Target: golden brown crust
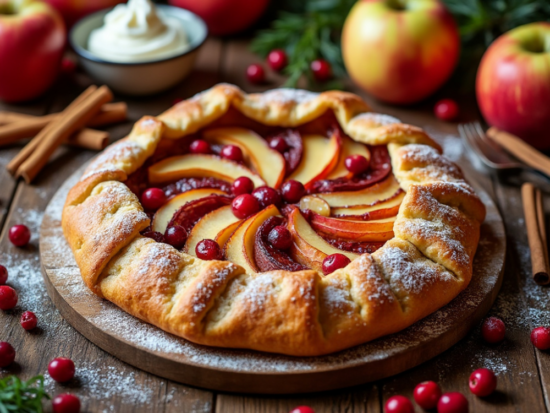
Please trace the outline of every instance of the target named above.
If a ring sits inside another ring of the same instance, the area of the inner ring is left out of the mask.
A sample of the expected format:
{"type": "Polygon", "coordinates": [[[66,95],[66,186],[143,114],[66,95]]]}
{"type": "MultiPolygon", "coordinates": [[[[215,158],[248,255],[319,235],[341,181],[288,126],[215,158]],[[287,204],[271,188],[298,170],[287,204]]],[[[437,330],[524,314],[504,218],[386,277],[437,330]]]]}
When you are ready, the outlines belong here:
{"type": "Polygon", "coordinates": [[[485,215],[485,208],[466,181],[458,167],[441,155],[441,149],[422,129],[400,123],[397,119],[373,113],[358,96],[342,92],[313,93],[304,91],[275,90],[262,94],[247,95],[235,86],[222,84],[177,105],[157,118],[146,117],[138,122],[128,137],[106,149],[88,168],[80,182],[71,190],[65,205],[62,222],[64,231],[86,283],[93,291],[111,301],[129,313],[172,333],[201,344],[309,356],[333,352],[399,331],[446,304],[468,285],[472,274],[472,264],[479,238],[479,229],[485,215]],[[300,126],[332,110],[344,131],[355,140],[372,145],[388,144],[394,174],[406,193],[394,227],[395,237],[373,254],[364,254],[346,267],[325,277],[314,271],[293,272],[276,271],[249,275],[244,269],[230,262],[200,260],[138,234],[150,223],[138,200],[122,182],[153,154],[161,138],[176,138],[193,133],[223,116],[230,110],[236,110],[259,123],[291,127],[300,126]]]}

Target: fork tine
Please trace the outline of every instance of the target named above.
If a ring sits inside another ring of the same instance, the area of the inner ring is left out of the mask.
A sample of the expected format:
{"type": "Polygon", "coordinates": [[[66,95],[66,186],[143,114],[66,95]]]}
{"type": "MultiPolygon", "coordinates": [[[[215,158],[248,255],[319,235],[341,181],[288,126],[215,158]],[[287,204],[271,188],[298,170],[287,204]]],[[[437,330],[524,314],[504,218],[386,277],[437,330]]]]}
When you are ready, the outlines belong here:
{"type": "Polygon", "coordinates": [[[483,129],[480,123],[479,122],[475,122],[471,124],[472,126],[475,130],[480,139],[487,145],[488,145],[495,150],[500,152],[502,153],[503,152],[502,148],[491,139],[489,138],[483,129]]]}
{"type": "Polygon", "coordinates": [[[481,151],[476,141],[472,138],[471,133],[469,129],[469,124],[460,124],[458,127],[459,133],[460,135],[466,143],[482,160],[486,159],[484,154],[481,151]]]}
{"type": "Polygon", "coordinates": [[[485,151],[490,151],[494,149],[488,147],[486,142],[482,141],[478,131],[476,129],[475,125],[471,123],[459,125],[459,133],[464,137],[468,144],[474,151],[478,156],[483,163],[490,167],[495,168],[500,167],[488,158],[485,151]]]}

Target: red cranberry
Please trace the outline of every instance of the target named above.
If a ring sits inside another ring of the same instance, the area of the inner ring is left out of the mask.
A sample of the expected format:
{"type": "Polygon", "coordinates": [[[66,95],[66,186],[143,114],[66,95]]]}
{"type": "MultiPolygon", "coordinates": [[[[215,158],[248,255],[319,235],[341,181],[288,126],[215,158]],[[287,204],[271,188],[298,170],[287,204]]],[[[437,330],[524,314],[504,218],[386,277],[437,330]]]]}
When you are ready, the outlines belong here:
{"type": "Polygon", "coordinates": [[[5,367],[9,365],[14,361],[16,353],[13,347],[7,342],[0,342],[0,368],[5,367]]]}
{"type": "Polygon", "coordinates": [[[8,271],[5,266],[1,265],[0,266],[0,285],[2,285],[6,283],[8,279],[8,271]]]}
{"type": "Polygon", "coordinates": [[[60,394],[55,397],[52,402],[53,413],[79,413],[81,406],[80,401],[78,397],[71,394],[60,394]]]}
{"type": "Polygon", "coordinates": [[[74,72],[76,68],[76,63],[71,59],[64,57],[61,62],[61,70],[63,73],[70,74],[74,72]]]}
{"type": "Polygon", "coordinates": [[[323,273],[326,275],[330,274],[337,270],[346,266],[351,262],[349,258],[342,254],[336,253],[327,256],[323,261],[322,266],[323,273]]]}
{"type": "Polygon", "coordinates": [[[58,357],[51,361],[48,366],[48,371],[51,377],[56,381],[61,383],[66,382],[70,380],[74,377],[75,371],[75,367],[73,361],[70,359],[62,357],[58,357]]]}
{"type": "Polygon", "coordinates": [[[489,317],[483,322],[481,330],[482,335],[485,341],[492,344],[498,343],[504,339],[506,330],[504,322],[498,318],[494,317],[489,317]]]}
{"type": "Polygon", "coordinates": [[[7,310],[11,309],[15,307],[18,301],[18,296],[15,290],[11,287],[3,284],[0,288],[0,310],[7,310]]]}
{"type": "Polygon", "coordinates": [[[322,59],[318,59],[311,62],[310,68],[316,80],[320,82],[324,82],[332,77],[332,71],[330,63],[322,59]]]}
{"type": "Polygon", "coordinates": [[[249,178],[244,176],[236,179],[233,183],[231,188],[232,192],[235,196],[243,194],[250,194],[254,189],[254,184],[252,180],[249,178]]]}
{"type": "Polygon", "coordinates": [[[454,100],[450,99],[442,99],[435,104],[434,109],[435,115],[440,119],[446,121],[450,121],[455,120],[458,116],[459,112],[459,108],[457,104],[454,100]]]}
{"type": "Polygon", "coordinates": [[[210,154],[212,153],[211,148],[209,143],[203,140],[199,139],[194,141],[190,144],[190,152],[194,154],[210,154]]]}
{"type": "Polygon", "coordinates": [[[164,236],[166,242],[175,248],[179,250],[184,247],[188,235],[186,231],[183,227],[178,225],[174,225],[169,227],[166,231],[164,236]]]}
{"type": "Polygon", "coordinates": [[[450,392],[442,395],[438,402],[437,407],[437,413],[468,413],[469,410],[468,401],[465,396],[460,393],[456,392],[450,392]]]}
{"type": "Polygon", "coordinates": [[[367,158],[361,155],[351,155],[345,158],[345,166],[347,170],[355,174],[359,174],[365,172],[369,167],[370,162],[367,158]]]}
{"type": "Polygon", "coordinates": [[[37,325],[37,319],[36,315],[32,312],[31,311],[27,311],[22,314],[20,321],[21,326],[26,330],[30,330],[34,329],[37,325]]]}
{"type": "Polygon", "coordinates": [[[263,209],[270,205],[274,205],[279,206],[281,203],[281,198],[277,190],[273,188],[266,186],[261,187],[257,188],[252,192],[252,196],[254,196],[258,201],[261,209],[263,209]]]}
{"type": "Polygon", "coordinates": [[[222,148],[221,153],[222,157],[235,162],[241,162],[243,159],[243,154],[241,148],[235,145],[226,145],[222,148]]]}
{"type": "Polygon", "coordinates": [[[232,210],[235,216],[240,219],[244,219],[256,213],[260,210],[260,206],[256,198],[250,194],[243,194],[236,197],[232,202],[232,210]]]}
{"type": "Polygon", "coordinates": [[[533,329],[531,333],[530,338],[532,343],[537,349],[541,350],[545,350],[550,349],[550,327],[538,327],[533,329]]]}
{"type": "Polygon", "coordinates": [[[196,245],[195,252],[198,258],[205,260],[222,260],[222,253],[221,249],[219,245],[216,241],[209,239],[203,239],[196,245]]]}
{"type": "Polygon", "coordinates": [[[165,194],[163,190],[159,188],[149,188],[143,192],[141,198],[141,202],[143,206],[146,210],[154,211],[160,208],[166,202],[166,198],[165,194]]]}
{"type": "Polygon", "coordinates": [[[385,413],[414,413],[414,408],[410,400],[405,397],[400,395],[396,395],[388,399],[385,406],[385,413]]]}
{"type": "Polygon", "coordinates": [[[281,153],[282,153],[289,149],[289,146],[286,141],[283,137],[274,137],[269,140],[269,147],[281,153]]]}
{"type": "Polygon", "coordinates": [[[15,225],[10,228],[9,233],[9,238],[13,245],[20,247],[27,245],[31,237],[31,233],[27,226],[20,224],[19,225],[15,225]]]}
{"type": "Polygon", "coordinates": [[[485,368],[481,368],[474,371],[470,376],[469,381],[469,385],[471,392],[477,396],[482,397],[487,396],[494,392],[497,386],[497,378],[493,371],[485,368]]]}
{"type": "Polygon", "coordinates": [[[419,406],[425,410],[429,410],[434,409],[437,405],[438,401],[441,396],[441,390],[437,383],[431,381],[427,381],[419,384],[415,387],[413,395],[414,399],[419,406]]]}
{"type": "Polygon", "coordinates": [[[292,243],[292,239],[290,231],[286,227],[282,226],[276,226],[269,232],[268,237],[268,241],[276,248],[281,250],[285,250],[291,247],[292,243]]]}
{"type": "Polygon", "coordinates": [[[298,406],[290,411],[290,413],[315,413],[315,412],[311,407],[307,406],[298,406]]]}
{"type": "Polygon", "coordinates": [[[269,53],[267,57],[267,61],[269,65],[273,70],[277,71],[281,71],[287,64],[287,56],[284,50],[280,49],[274,49],[269,53]]]}
{"type": "Polygon", "coordinates": [[[246,74],[249,82],[255,84],[259,84],[264,82],[265,80],[265,74],[264,70],[262,66],[258,64],[252,64],[247,67],[246,74]]]}
{"type": "Polygon", "coordinates": [[[299,202],[301,198],[305,195],[305,187],[301,182],[293,180],[289,180],[284,183],[281,188],[281,192],[284,200],[288,203],[295,203],[299,202]]]}

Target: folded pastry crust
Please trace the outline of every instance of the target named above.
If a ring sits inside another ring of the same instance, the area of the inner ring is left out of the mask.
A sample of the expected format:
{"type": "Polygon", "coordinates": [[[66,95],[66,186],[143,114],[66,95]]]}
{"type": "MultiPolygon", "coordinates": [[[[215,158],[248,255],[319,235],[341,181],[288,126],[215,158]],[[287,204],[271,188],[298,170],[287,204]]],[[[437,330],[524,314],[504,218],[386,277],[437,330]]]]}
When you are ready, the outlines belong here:
{"type": "Polygon", "coordinates": [[[166,331],[200,344],[232,348],[244,348],[300,356],[314,356],[338,351],[403,329],[447,304],[467,286],[472,276],[472,265],[486,208],[464,178],[460,169],[441,154],[441,148],[420,128],[400,123],[397,119],[375,113],[356,95],[336,91],[317,94],[305,91],[279,89],[260,94],[246,94],[233,85],[221,84],[179,104],[157,117],[145,117],[137,122],[129,136],[109,147],[92,161],[79,182],[70,191],[63,211],[62,226],[86,284],[95,293],[114,303],[127,312],[166,331]],[[374,253],[362,255],[346,267],[325,277],[313,270],[298,272],[275,271],[249,275],[239,266],[227,261],[203,261],[139,234],[150,222],[138,199],[123,182],[151,156],[162,139],[176,139],[195,132],[231,113],[270,126],[299,127],[331,110],[344,132],[354,140],[371,145],[388,144],[394,174],[406,194],[394,226],[395,237],[374,253]]]}

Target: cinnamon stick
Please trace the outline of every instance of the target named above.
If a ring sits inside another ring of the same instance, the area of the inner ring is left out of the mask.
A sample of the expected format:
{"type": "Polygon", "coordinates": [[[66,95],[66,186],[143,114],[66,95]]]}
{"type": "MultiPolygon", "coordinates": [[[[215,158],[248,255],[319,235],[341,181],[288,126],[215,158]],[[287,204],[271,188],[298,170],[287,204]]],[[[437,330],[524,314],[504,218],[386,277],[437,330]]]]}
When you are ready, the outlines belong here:
{"type": "Polygon", "coordinates": [[[102,86],[83,99],[82,103],[72,104],[64,111],[62,116],[49,124],[45,129],[50,129],[40,141],[36,151],[31,154],[21,165],[17,170],[16,176],[22,176],[28,184],[31,182],[45,165],[55,150],[74,132],[80,129],[96,115],[104,104],[113,99],[113,94],[107,86],[102,86]],[[52,124],[52,128],[48,127],[52,124]]]}
{"type": "Polygon", "coordinates": [[[66,143],[72,146],[88,149],[95,150],[100,150],[104,149],[107,145],[109,141],[109,132],[99,131],[94,129],[84,128],[74,134],[68,139],[66,143]]]}
{"type": "Polygon", "coordinates": [[[533,184],[529,183],[522,184],[522,196],[529,246],[531,253],[532,271],[532,275],[535,282],[540,285],[546,285],[550,283],[548,256],[544,218],[544,212],[542,206],[542,196],[539,189],[535,188],[533,184]]]}

